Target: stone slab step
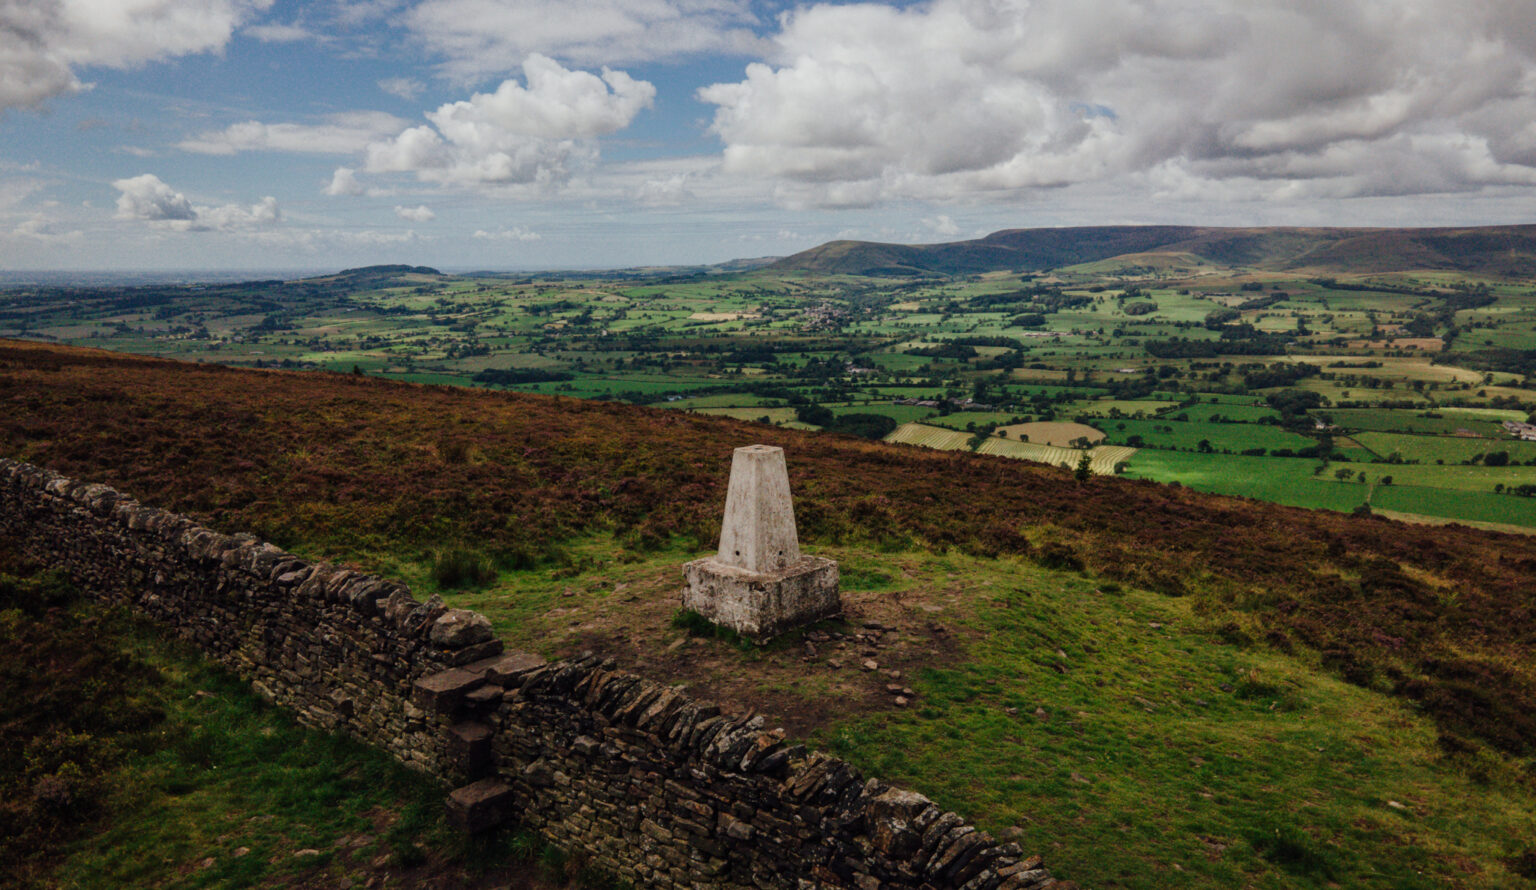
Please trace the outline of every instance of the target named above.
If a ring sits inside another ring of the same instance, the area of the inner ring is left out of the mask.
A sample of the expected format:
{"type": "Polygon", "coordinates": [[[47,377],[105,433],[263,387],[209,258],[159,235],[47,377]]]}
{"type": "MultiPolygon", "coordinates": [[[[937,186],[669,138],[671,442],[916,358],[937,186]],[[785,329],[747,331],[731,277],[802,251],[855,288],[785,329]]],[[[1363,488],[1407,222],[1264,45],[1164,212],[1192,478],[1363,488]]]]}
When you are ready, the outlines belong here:
{"type": "Polygon", "coordinates": [[[450,824],[467,833],[480,833],[504,824],[513,818],[515,797],[512,787],[499,779],[486,778],[456,789],[450,793],[445,803],[446,815],[450,824]]]}
{"type": "Polygon", "coordinates": [[[508,688],[517,686],[522,676],[547,664],[546,660],[533,653],[514,651],[495,658],[487,659],[466,667],[470,670],[480,670],[489,683],[508,688]]]}
{"type": "Polygon", "coordinates": [[[424,710],[443,716],[452,716],[457,712],[468,694],[485,683],[483,675],[459,668],[455,668],[420,678],[413,686],[413,702],[424,710]]]}

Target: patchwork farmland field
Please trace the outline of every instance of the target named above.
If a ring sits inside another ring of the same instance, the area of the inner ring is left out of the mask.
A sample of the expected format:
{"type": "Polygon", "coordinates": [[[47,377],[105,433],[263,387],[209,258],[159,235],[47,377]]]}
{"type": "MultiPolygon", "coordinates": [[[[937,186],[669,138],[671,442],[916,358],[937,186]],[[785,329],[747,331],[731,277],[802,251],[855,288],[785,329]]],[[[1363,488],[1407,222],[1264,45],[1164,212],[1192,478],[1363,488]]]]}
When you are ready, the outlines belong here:
{"type": "Polygon", "coordinates": [[[1177,482],[1197,490],[1255,498],[1295,506],[1352,512],[1363,504],[1409,514],[1494,523],[1536,529],[1536,498],[1494,491],[1536,483],[1536,467],[1406,466],[1336,463],[1319,470],[1317,462],[1292,458],[1257,457],[1233,455],[1210,460],[1191,453],[1144,449],[1131,461],[1127,476],[1177,482]]]}
{"type": "Polygon", "coordinates": [[[1143,420],[1129,419],[1103,422],[1110,442],[1142,447],[1239,453],[1252,449],[1277,450],[1285,449],[1296,450],[1310,447],[1315,444],[1313,439],[1270,425],[1246,423],[1187,422],[1173,419],[1143,420]]]}
{"type": "Polygon", "coordinates": [[[1403,410],[1379,408],[1336,408],[1327,412],[1336,426],[1345,430],[1411,433],[1448,436],[1460,434],[1508,441],[1510,437],[1501,428],[1499,422],[1483,415],[1460,413],[1445,414],[1432,410],[1403,410]]]}
{"type": "Polygon", "coordinates": [[[1074,469],[1085,452],[1090,456],[1090,471],[1099,475],[1113,475],[1117,465],[1127,462],[1136,453],[1136,449],[1117,446],[1098,446],[1087,450],[1021,442],[998,437],[992,437],[985,440],[977,449],[978,453],[994,455],[1026,460],[1074,469]]]}
{"type": "Polygon", "coordinates": [[[1494,453],[1504,453],[1512,463],[1529,463],[1536,460],[1536,442],[1513,440],[1507,437],[1491,438],[1471,438],[1460,436],[1439,436],[1378,432],[1361,432],[1350,437],[1379,457],[1413,455],[1413,459],[1423,463],[1464,463],[1494,453]]]}
{"type": "Polygon", "coordinates": [[[1037,444],[1067,448],[1072,446],[1073,442],[1081,439],[1095,444],[1106,438],[1104,432],[1087,424],[1070,423],[1033,422],[999,427],[994,432],[999,436],[1014,440],[1019,443],[1037,444]]]}
{"type": "Polygon", "coordinates": [[[905,423],[885,437],[885,441],[892,443],[914,445],[941,450],[960,450],[968,448],[969,435],[956,431],[914,423],[905,423]]]}

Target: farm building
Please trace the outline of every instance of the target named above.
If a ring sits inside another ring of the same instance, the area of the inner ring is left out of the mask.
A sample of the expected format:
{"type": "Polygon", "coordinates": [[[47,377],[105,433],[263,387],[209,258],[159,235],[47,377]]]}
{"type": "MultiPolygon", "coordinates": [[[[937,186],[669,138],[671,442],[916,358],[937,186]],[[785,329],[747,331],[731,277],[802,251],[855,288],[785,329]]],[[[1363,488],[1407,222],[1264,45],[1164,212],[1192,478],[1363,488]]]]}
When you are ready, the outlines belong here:
{"type": "Polygon", "coordinates": [[[1503,421],[1502,426],[1513,435],[1523,440],[1532,441],[1536,441],[1536,424],[1516,422],[1514,421],[1503,421]]]}

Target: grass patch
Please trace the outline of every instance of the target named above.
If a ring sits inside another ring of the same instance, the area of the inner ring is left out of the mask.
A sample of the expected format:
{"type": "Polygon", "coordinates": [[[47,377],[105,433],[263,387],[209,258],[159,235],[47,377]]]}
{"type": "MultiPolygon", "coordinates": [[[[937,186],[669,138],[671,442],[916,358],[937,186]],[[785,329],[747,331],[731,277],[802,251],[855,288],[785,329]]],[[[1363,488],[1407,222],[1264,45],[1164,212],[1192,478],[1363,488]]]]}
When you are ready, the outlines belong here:
{"type": "Polygon", "coordinates": [[[455,588],[471,586],[482,586],[495,582],[497,575],[496,568],[490,559],[476,550],[460,547],[450,547],[438,551],[434,557],[431,570],[432,580],[442,588],[455,588]]]}
{"type": "Polygon", "coordinates": [[[854,565],[840,568],[839,586],[842,590],[873,591],[888,590],[896,585],[897,581],[891,574],[869,565],[854,565]]]}
{"type": "Polygon", "coordinates": [[[756,644],[750,639],[730,628],[715,623],[696,611],[688,609],[679,609],[672,618],[671,625],[675,628],[683,630],[691,637],[720,640],[745,651],[749,651],[756,648],[756,644]]]}
{"type": "Polygon", "coordinates": [[[1299,878],[1334,880],[1339,875],[1340,868],[1336,851],[1329,850],[1306,833],[1290,825],[1266,826],[1249,831],[1248,838],[1255,851],[1263,858],[1299,878]]]}

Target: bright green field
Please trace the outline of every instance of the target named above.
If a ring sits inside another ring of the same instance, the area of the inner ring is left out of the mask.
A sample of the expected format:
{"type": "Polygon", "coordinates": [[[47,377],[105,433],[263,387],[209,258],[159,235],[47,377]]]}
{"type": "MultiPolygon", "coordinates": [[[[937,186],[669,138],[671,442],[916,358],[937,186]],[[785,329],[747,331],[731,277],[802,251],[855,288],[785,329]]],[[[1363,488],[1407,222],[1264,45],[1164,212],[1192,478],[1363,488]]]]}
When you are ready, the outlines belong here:
{"type": "Polygon", "coordinates": [[[1347,430],[1423,433],[1435,435],[1450,435],[1462,428],[1486,437],[1507,437],[1498,422],[1460,414],[1447,414],[1438,418],[1420,416],[1425,412],[1397,409],[1328,409],[1324,412],[1331,416],[1335,425],[1347,430]]]}
{"type": "Polygon", "coordinates": [[[1364,432],[1353,435],[1355,440],[1383,457],[1395,452],[1428,464],[1441,459],[1446,463],[1459,463],[1492,452],[1502,451],[1507,453],[1513,462],[1524,463],[1536,459],[1536,442],[1528,442],[1509,438],[1487,439],[1445,436],[1432,436],[1377,432],[1364,432]]]}
{"type": "Polygon", "coordinates": [[[665,407],[678,408],[710,408],[733,407],[759,407],[767,400],[750,394],[740,393],[721,394],[692,397],[664,403],[665,407]]]}
{"type": "Polygon", "coordinates": [[[1263,400],[1252,395],[1241,395],[1226,393],[1199,393],[1195,395],[1201,403],[1216,405],[1230,405],[1251,406],[1257,401],[1261,402],[1263,400]]]}
{"type": "Polygon", "coordinates": [[[1504,525],[1536,528],[1536,499],[1482,490],[1451,490],[1410,484],[1396,485],[1394,474],[1394,484],[1390,486],[1375,486],[1371,499],[1371,505],[1384,509],[1435,517],[1447,517],[1472,522],[1490,522],[1504,525]]]}
{"type": "Polygon", "coordinates": [[[875,401],[877,402],[844,404],[830,403],[826,405],[837,417],[849,414],[877,414],[893,418],[898,424],[925,420],[934,417],[937,413],[936,409],[920,406],[893,405],[888,401],[875,401]]]}
{"type": "MultiPolygon", "coordinates": [[[[1507,487],[1525,484],[1536,484],[1536,466],[1485,467],[1480,465],[1445,465],[1421,464],[1411,465],[1359,464],[1347,464],[1367,474],[1372,481],[1381,476],[1391,476],[1396,483],[1417,485],[1450,490],[1491,492],[1498,483],[1507,487]]],[[[1335,464],[1330,469],[1330,473],[1346,464],[1335,464]]]]}
{"type": "Polygon", "coordinates": [[[720,416],[730,417],[741,420],[759,421],[766,416],[768,423],[786,423],[795,420],[795,411],[791,408],[770,408],[758,406],[743,407],[707,408],[695,409],[697,413],[720,416]]]}
{"type": "Polygon", "coordinates": [[[1184,415],[1191,421],[1207,421],[1216,416],[1243,422],[1254,422],[1264,418],[1278,418],[1277,412],[1265,405],[1203,404],[1169,410],[1166,416],[1173,417],[1184,415]]]}
{"type": "Polygon", "coordinates": [[[1524,411],[1509,409],[1456,407],[1439,407],[1436,411],[1449,417],[1466,417],[1471,419],[1488,420],[1497,422],[1507,420],[1524,421],[1528,413],[1524,411]]]}
{"type": "Polygon", "coordinates": [[[1140,413],[1151,416],[1168,409],[1175,403],[1159,400],[1127,400],[1099,399],[1098,400],[1074,402],[1065,407],[1067,412],[1073,414],[1081,412],[1097,417],[1109,416],[1111,410],[1126,415],[1133,415],[1140,413]]]}
{"type": "Polygon", "coordinates": [[[1330,476],[1313,476],[1316,461],[1296,458],[1251,457],[1235,455],[1213,456],[1142,448],[1132,460],[1125,475],[1162,482],[1177,482],[1198,490],[1249,497],[1290,505],[1348,511],[1364,502],[1369,486],[1337,482],[1330,476]]]}
{"type": "Polygon", "coordinates": [[[1247,423],[1200,423],[1157,419],[1153,420],[1110,420],[1100,424],[1113,444],[1125,444],[1130,436],[1140,435],[1146,448],[1196,449],[1200,440],[1208,440],[1213,450],[1239,452],[1254,448],[1298,450],[1316,445],[1315,440],[1272,426],[1247,423]]]}
{"type": "Polygon", "coordinates": [[[1536,484],[1536,467],[1486,468],[1482,467],[1332,463],[1320,473],[1313,472],[1319,463],[1310,459],[1212,455],[1142,449],[1132,458],[1126,475],[1162,482],[1177,482],[1198,490],[1249,497],[1295,506],[1349,511],[1366,502],[1391,510],[1446,518],[1492,522],[1536,528],[1536,499],[1493,493],[1494,484],[1536,484]],[[1345,468],[1351,472],[1351,481],[1339,481],[1334,475],[1345,468]],[[1385,475],[1393,479],[1392,485],[1378,484],[1385,475]],[[1366,473],[1366,482],[1356,481],[1360,472],[1366,473]]]}

